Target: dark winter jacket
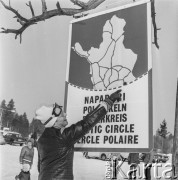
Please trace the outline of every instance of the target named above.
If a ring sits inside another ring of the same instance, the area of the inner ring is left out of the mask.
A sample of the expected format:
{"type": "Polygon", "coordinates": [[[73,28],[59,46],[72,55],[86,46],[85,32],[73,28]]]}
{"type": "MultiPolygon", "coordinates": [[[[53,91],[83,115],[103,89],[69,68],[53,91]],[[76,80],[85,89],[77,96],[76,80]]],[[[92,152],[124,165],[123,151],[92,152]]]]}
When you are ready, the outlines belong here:
{"type": "Polygon", "coordinates": [[[73,180],[73,165],[74,145],[75,143],[98,123],[105,116],[106,112],[105,108],[99,105],[96,109],[87,115],[83,120],[76,123],[64,129],[65,130],[61,133],[62,132],[58,129],[54,128],[46,128],[44,132],[38,141],[39,166],[39,180],[73,180]]]}
{"type": "Polygon", "coordinates": [[[139,153],[129,153],[128,159],[128,163],[129,165],[134,164],[139,164],[140,163],[139,158],[139,153]]]}

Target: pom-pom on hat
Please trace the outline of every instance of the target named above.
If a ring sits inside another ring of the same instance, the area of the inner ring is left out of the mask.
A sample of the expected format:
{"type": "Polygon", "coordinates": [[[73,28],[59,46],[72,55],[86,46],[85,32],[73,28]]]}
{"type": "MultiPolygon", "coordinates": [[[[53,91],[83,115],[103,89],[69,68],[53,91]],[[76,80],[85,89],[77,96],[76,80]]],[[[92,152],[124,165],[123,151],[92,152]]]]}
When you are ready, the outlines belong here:
{"type": "Polygon", "coordinates": [[[42,106],[41,108],[40,106],[40,108],[36,110],[36,117],[34,117],[42,122],[42,124],[44,124],[46,128],[52,127],[56,121],[57,120],[57,116],[56,118],[53,114],[52,116],[53,108],[53,107],[42,106]]]}

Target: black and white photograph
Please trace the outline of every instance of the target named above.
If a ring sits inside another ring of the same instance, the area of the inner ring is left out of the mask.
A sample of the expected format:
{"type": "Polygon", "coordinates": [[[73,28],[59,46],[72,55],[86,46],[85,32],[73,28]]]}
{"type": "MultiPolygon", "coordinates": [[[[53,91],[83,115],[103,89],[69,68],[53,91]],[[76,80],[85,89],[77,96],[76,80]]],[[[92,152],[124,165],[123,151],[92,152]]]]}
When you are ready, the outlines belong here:
{"type": "Polygon", "coordinates": [[[100,180],[140,179],[153,180],[178,179],[178,40],[178,0],[55,0],[0,0],[0,113],[0,179],[5,180],[100,180]]]}

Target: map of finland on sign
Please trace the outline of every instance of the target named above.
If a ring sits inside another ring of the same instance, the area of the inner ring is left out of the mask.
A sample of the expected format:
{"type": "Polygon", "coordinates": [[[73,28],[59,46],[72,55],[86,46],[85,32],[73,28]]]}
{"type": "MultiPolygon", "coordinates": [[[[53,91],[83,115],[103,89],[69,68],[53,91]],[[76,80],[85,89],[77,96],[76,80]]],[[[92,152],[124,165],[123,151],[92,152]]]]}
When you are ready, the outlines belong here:
{"type": "Polygon", "coordinates": [[[103,90],[117,87],[129,82],[133,81],[135,78],[132,73],[133,68],[136,62],[137,56],[132,50],[126,49],[123,43],[124,39],[124,27],[126,23],[124,19],[120,19],[115,15],[113,15],[110,20],[107,20],[103,28],[102,36],[103,40],[99,46],[99,48],[91,47],[88,51],[84,51],[80,43],[78,42],[74,44],[73,49],[80,57],[84,57],[90,65],[91,81],[93,85],[93,89],[97,90],[101,89],[103,90]],[[120,60],[124,57],[124,61],[120,60]]]}
{"type": "Polygon", "coordinates": [[[150,50],[151,43],[150,2],[143,3],[135,3],[136,5],[129,5],[123,8],[121,7],[95,14],[89,15],[86,17],[75,20],[71,23],[71,35],[69,49],[69,56],[66,80],[65,99],[65,108],[67,112],[69,122],[72,124],[82,119],[110,94],[118,89],[122,89],[122,102],[116,102],[108,114],[86,135],[76,143],[75,150],[105,151],[123,151],[123,149],[130,151],[148,151],[152,146],[152,71],[150,50]]]}

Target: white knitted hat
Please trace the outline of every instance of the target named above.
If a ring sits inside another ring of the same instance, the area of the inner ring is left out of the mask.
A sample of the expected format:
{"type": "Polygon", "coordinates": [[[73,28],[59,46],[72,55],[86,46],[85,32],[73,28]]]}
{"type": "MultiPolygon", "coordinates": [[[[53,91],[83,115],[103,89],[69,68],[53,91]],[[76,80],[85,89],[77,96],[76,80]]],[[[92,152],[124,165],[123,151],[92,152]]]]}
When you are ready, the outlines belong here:
{"type": "Polygon", "coordinates": [[[44,124],[46,125],[44,126],[48,128],[53,126],[57,119],[57,116],[56,118],[53,114],[52,116],[53,107],[42,106],[41,108],[40,106],[40,108],[36,110],[36,116],[35,118],[41,121],[43,125],[47,120],[50,120],[48,119],[53,118],[46,124],[44,124]]]}

